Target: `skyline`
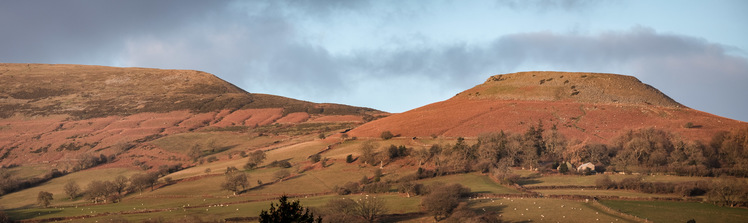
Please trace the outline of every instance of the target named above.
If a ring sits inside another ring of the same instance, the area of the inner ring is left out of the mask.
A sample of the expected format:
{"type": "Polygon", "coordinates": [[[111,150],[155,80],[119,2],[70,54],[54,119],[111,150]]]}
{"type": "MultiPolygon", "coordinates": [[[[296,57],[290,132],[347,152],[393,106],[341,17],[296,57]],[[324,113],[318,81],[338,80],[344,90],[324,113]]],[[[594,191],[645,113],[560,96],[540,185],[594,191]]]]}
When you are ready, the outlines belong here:
{"type": "Polygon", "coordinates": [[[525,71],[557,71],[613,73],[634,76],[645,83],[653,86],[685,106],[733,119],[748,121],[748,86],[748,26],[747,3],[743,1],[600,1],[567,0],[561,1],[316,1],[82,1],[0,1],[0,27],[6,34],[0,37],[0,62],[17,63],[58,63],[199,70],[211,73],[252,93],[265,93],[315,102],[336,103],[368,107],[390,112],[401,112],[446,99],[483,82],[492,75],[525,71]]]}

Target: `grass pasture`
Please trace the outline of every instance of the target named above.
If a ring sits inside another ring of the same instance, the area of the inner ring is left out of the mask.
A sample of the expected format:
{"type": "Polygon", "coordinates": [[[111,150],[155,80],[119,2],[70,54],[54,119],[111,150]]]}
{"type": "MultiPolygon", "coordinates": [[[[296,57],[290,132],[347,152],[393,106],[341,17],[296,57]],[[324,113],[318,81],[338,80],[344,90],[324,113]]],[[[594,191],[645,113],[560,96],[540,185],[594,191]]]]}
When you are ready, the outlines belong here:
{"type": "Polygon", "coordinates": [[[454,183],[459,183],[470,188],[472,193],[482,193],[505,194],[517,194],[522,193],[512,188],[507,187],[499,184],[490,179],[489,177],[478,173],[468,173],[466,174],[450,175],[433,178],[424,179],[420,181],[427,185],[437,182],[441,182],[449,184],[454,183]]]}
{"type": "Polygon", "coordinates": [[[733,222],[745,222],[748,217],[748,209],[736,208],[722,207],[706,203],[690,202],[647,201],[602,200],[599,202],[618,211],[650,220],[654,222],[685,222],[693,218],[697,222],[722,222],[726,223],[733,222]]]}
{"type": "Polygon", "coordinates": [[[545,195],[574,195],[597,196],[614,196],[634,198],[639,198],[662,197],[679,197],[672,194],[652,194],[633,191],[625,190],[608,190],[592,188],[586,189],[537,189],[532,191],[545,195]]]}
{"type": "Polygon", "coordinates": [[[77,203],[81,203],[81,198],[71,201],[65,194],[63,190],[64,185],[70,180],[76,181],[83,191],[87,184],[94,180],[113,180],[116,176],[121,175],[128,177],[141,171],[123,168],[109,168],[107,169],[94,169],[73,173],[57,178],[53,179],[38,186],[8,194],[0,197],[0,206],[10,209],[14,208],[31,207],[35,205],[37,194],[41,191],[46,191],[53,194],[53,205],[63,205],[77,203]]]}
{"type": "Polygon", "coordinates": [[[469,201],[469,207],[474,210],[493,212],[498,212],[503,221],[514,222],[630,222],[614,214],[608,213],[590,204],[583,201],[578,201],[543,198],[489,198],[487,199],[474,199],[469,201]]]}

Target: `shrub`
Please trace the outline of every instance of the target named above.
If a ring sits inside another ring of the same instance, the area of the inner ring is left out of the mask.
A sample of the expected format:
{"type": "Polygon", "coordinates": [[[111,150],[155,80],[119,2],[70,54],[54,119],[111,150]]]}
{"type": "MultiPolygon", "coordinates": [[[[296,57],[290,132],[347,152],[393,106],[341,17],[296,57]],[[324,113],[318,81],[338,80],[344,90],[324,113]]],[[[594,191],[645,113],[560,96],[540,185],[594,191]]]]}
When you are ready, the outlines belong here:
{"type": "Polygon", "coordinates": [[[686,128],[693,128],[695,127],[693,123],[692,122],[688,122],[683,126],[686,128]]]}
{"type": "Polygon", "coordinates": [[[316,163],[320,161],[321,159],[321,155],[319,154],[315,154],[311,156],[310,157],[310,161],[311,159],[312,163],[316,163]]]}
{"type": "Polygon", "coordinates": [[[333,189],[337,194],[342,195],[347,195],[353,193],[359,193],[360,191],[360,187],[358,183],[354,182],[348,182],[342,186],[335,186],[333,189]]]}
{"type": "Polygon", "coordinates": [[[394,137],[394,135],[389,131],[383,131],[380,135],[381,138],[385,140],[388,140],[394,137]]]}
{"type": "Polygon", "coordinates": [[[218,158],[215,156],[212,156],[208,157],[206,161],[209,163],[213,162],[218,161],[218,158]]]}
{"type": "Polygon", "coordinates": [[[347,155],[346,159],[346,163],[352,163],[354,160],[351,154],[350,154],[348,155],[347,155]]]}
{"type": "Polygon", "coordinates": [[[291,163],[289,161],[285,160],[281,160],[281,161],[276,160],[272,162],[267,166],[274,167],[288,168],[292,167],[291,163]]]}
{"type": "Polygon", "coordinates": [[[596,179],[595,183],[596,187],[603,189],[610,189],[615,187],[615,182],[612,181],[607,175],[603,175],[603,177],[596,179]]]}
{"type": "Polygon", "coordinates": [[[376,182],[368,184],[367,184],[363,186],[362,190],[367,193],[385,193],[389,192],[390,188],[390,184],[383,182],[376,182]]]}

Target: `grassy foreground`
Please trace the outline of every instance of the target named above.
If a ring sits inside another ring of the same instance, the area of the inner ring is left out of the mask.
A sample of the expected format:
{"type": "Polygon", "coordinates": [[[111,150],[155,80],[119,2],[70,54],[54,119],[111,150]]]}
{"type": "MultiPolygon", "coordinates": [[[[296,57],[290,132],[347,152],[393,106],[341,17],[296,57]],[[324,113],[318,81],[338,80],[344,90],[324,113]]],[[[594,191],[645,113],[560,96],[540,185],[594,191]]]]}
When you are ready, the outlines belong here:
{"type": "Polygon", "coordinates": [[[722,207],[706,203],[688,202],[647,201],[602,200],[601,203],[615,210],[650,220],[654,222],[685,222],[692,219],[698,222],[745,222],[748,217],[748,209],[722,207]]]}

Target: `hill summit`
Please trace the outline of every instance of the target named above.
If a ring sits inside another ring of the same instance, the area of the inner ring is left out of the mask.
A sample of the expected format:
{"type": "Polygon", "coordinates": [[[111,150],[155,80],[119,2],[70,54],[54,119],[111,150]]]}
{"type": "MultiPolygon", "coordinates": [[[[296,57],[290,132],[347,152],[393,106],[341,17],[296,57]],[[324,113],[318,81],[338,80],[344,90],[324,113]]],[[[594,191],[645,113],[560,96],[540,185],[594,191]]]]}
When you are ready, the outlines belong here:
{"type": "Polygon", "coordinates": [[[491,76],[486,82],[459,94],[456,98],[479,99],[520,100],[549,101],[571,101],[583,103],[611,103],[632,104],[651,105],[669,107],[684,107],[655,88],[643,83],[636,78],[631,76],[601,73],[588,73],[554,72],[542,71],[544,72],[523,72],[491,76]]]}
{"type": "Polygon", "coordinates": [[[559,132],[574,140],[598,142],[606,142],[627,131],[644,128],[656,128],[669,130],[682,136],[705,141],[715,133],[721,131],[728,131],[737,127],[746,127],[746,123],[717,116],[688,108],[680,104],[653,87],[643,83],[631,76],[597,73],[547,72],[522,72],[492,76],[484,83],[460,93],[445,101],[435,103],[367,123],[351,131],[352,135],[362,137],[377,137],[385,130],[397,135],[412,137],[444,136],[451,137],[474,137],[484,133],[503,131],[522,132],[534,125],[543,124],[557,128],[559,132]]]}
{"type": "Polygon", "coordinates": [[[299,112],[334,114],[351,114],[362,115],[376,110],[335,104],[318,104],[277,96],[261,94],[251,94],[209,73],[191,70],[171,70],[144,68],[123,68],[83,65],[19,64],[0,64],[0,118],[7,118],[17,114],[34,116],[61,115],[68,115],[76,119],[84,119],[120,115],[129,115],[146,112],[154,112],[159,113],[182,110],[189,110],[196,113],[212,112],[227,109],[232,110],[258,108],[284,108],[284,113],[299,112]]]}

